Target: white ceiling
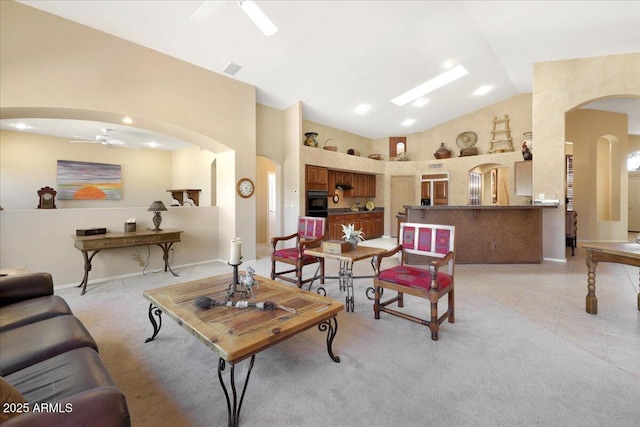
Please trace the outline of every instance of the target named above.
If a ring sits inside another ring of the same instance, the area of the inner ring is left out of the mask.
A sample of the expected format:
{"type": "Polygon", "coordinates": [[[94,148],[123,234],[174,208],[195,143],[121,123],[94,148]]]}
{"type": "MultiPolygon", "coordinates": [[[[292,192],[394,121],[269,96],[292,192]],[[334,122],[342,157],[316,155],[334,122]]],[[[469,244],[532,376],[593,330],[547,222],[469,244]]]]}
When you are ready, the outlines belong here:
{"type": "MultiPolygon", "coordinates": [[[[425,130],[520,93],[531,93],[533,64],[538,62],[636,52],[640,52],[640,1],[283,1],[261,0],[255,1],[278,27],[278,33],[265,37],[232,0],[227,0],[207,23],[194,22],[190,17],[204,1],[21,1],[20,2],[103,31],[219,73],[230,61],[243,67],[233,78],[256,86],[258,103],[280,109],[287,108],[299,100],[303,102],[303,115],[305,119],[371,138],[408,134],[425,130]],[[409,104],[399,107],[391,103],[391,99],[443,72],[442,63],[449,58],[464,66],[470,74],[428,95],[428,104],[419,108],[409,104]],[[483,96],[472,95],[481,85],[492,85],[494,90],[483,96]],[[362,116],[353,110],[361,103],[371,104],[371,110],[362,116]],[[401,122],[409,117],[416,120],[411,127],[402,126],[401,122]]],[[[630,114],[630,134],[640,134],[640,99],[600,101],[593,107],[630,114]]],[[[102,126],[95,125],[93,130],[73,130],[74,134],[94,135],[102,126]]]]}

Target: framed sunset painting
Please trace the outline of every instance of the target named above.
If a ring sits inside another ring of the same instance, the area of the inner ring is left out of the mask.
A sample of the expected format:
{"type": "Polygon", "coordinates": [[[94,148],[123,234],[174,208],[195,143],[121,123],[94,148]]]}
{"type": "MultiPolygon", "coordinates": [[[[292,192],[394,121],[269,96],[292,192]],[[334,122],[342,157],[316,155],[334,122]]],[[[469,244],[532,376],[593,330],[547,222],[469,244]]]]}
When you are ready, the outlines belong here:
{"type": "Polygon", "coordinates": [[[57,161],[57,183],[58,199],[63,200],[121,200],[121,165],[61,160],[57,161]]]}

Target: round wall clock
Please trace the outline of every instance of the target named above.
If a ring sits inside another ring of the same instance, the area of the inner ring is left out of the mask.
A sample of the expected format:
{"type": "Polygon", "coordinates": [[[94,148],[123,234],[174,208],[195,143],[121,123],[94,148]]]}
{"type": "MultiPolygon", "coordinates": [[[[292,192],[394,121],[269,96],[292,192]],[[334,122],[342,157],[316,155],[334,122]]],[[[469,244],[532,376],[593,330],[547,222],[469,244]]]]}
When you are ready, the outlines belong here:
{"type": "Polygon", "coordinates": [[[55,197],[57,193],[53,188],[47,186],[40,189],[37,193],[39,197],[39,203],[37,207],[39,209],[56,209],[55,201],[55,197]]]}
{"type": "Polygon", "coordinates": [[[241,178],[237,183],[236,188],[238,195],[244,198],[248,198],[252,196],[254,192],[255,187],[252,181],[248,178],[241,178]]]}

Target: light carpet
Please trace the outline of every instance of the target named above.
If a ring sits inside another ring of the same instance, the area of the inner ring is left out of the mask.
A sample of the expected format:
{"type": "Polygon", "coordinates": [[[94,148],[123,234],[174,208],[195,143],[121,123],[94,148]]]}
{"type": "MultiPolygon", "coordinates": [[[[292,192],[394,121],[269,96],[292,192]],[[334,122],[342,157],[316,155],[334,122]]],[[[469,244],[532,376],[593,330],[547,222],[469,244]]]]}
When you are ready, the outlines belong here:
{"type": "MultiPolygon", "coordinates": [[[[355,281],[356,312],[338,314],[338,331],[332,348],[342,363],[331,362],[326,349],[326,333],[313,328],[257,355],[241,412],[241,426],[637,426],[640,419],[640,381],[471,289],[458,289],[456,296],[456,324],[444,323],[437,342],[431,340],[428,328],[384,313],[379,321],[373,318],[372,303],[364,295],[372,279],[355,281]]],[[[80,297],[77,287],[58,290],[96,339],[104,362],[127,398],[134,426],[224,426],[227,422],[226,401],[217,377],[217,356],[165,315],[161,331],[152,343],[143,343],[153,330],[148,318],[148,303],[141,294],[147,289],[229,272],[230,268],[224,263],[213,263],[175,269],[181,277],[158,273],[89,285],[87,295],[80,297]]],[[[428,311],[424,301],[406,297],[406,308],[422,316],[428,311]]],[[[253,266],[259,274],[268,278],[270,267],[268,259],[245,264],[253,266]]],[[[345,300],[335,281],[327,283],[327,297],[345,300]]],[[[243,380],[248,361],[236,366],[236,378],[243,380]]]]}

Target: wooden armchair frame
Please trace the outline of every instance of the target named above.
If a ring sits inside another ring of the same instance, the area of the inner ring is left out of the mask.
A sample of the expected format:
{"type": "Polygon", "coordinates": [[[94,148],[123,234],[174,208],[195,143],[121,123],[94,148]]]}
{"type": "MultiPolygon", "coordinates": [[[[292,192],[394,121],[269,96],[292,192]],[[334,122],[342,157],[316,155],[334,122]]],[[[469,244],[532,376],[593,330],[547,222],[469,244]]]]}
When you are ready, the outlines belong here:
{"type": "Polygon", "coordinates": [[[299,289],[305,284],[314,281],[318,276],[317,272],[311,277],[304,279],[302,274],[304,266],[319,262],[320,278],[323,285],[325,272],[324,258],[319,258],[304,254],[305,249],[312,248],[320,246],[324,236],[326,224],[325,218],[315,217],[299,217],[298,222],[298,232],[285,236],[275,237],[271,239],[272,250],[271,261],[272,265],[271,278],[273,281],[277,278],[295,284],[299,289]],[[295,239],[295,246],[291,248],[277,249],[278,243],[292,240],[295,239]],[[276,270],[276,262],[285,263],[294,267],[280,272],[276,270]],[[286,276],[295,272],[295,278],[286,276]]]}
{"type": "Polygon", "coordinates": [[[401,223],[399,241],[403,243],[384,253],[374,256],[373,263],[375,272],[374,285],[374,317],[379,320],[381,311],[418,323],[426,325],[430,328],[432,340],[438,340],[440,326],[446,319],[451,323],[455,322],[454,278],[455,258],[455,228],[451,226],[411,223],[401,223]],[[430,301],[430,319],[424,319],[399,311],[388,308],[389,305],[397,302],[399,308],[404,307],[404,293],[430,301]],[[400,255],[399,265],[384,270],[380,270],[383,259],[395,255],[400,255]],[[428,269],[406,264],[411,255],[420,255],[411,257],[421,260],[428,259],[428,269]],[[439,316],[438,309],[438,301],[446,295],[448,296],[448,306],[446,312],[439,316]],[[385,301],[381,301],[384,289],[396,291],[397,295],[385,301]],[[446,273],[440,271],[444,266],[448,267],[446,273]]]}

